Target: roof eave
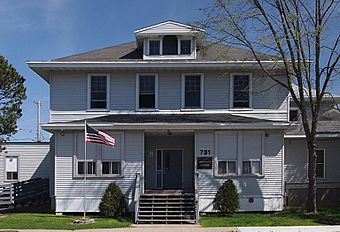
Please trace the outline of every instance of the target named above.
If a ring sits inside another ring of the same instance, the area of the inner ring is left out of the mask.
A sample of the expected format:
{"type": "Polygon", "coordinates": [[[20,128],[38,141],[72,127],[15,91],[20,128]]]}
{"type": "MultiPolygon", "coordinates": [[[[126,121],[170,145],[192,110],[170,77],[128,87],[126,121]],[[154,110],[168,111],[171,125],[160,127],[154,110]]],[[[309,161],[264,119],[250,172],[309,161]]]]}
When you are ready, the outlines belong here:
{"type": "MultiPolygon", "coordinates": [[[[166,129],[177,130],[188,129],[192,130],[207,129],[221,129],[225,130],[246,129],[252,130],[257,129],[257,130],[270,129],[286,129],[289,127],[289,123],[281,122],[275,123],[269,123],[265,124],[261,123],[257,124],[241,124],[218,123],[96,123],[90,124],[99,129],[104,129],[127,130],[134,130],[138,129],[142,130],[159,129],[166,129]]],[[[75,123],[58,123],[54,124],[46,124],[41,127],[47,131],[52,133],[56,131],[63,130],[83,130],[84,126],[83,124],[75,123]]]]}

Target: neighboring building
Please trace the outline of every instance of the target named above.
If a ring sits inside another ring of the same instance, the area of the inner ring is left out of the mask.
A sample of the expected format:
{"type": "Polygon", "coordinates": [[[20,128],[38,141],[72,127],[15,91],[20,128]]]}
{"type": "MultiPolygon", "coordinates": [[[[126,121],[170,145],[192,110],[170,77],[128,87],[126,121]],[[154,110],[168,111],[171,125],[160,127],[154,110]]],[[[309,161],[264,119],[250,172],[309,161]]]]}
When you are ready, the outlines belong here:
{"type": "MultiPolygon", "coordinates": [[[[88,144],[87,160],[89,173],[87,183],[87,211],[97,212],[100,200],[109,183],[114,182],[118,184],[125,195],[131,211],[139,208],[134,203],[137,174],[140,174],[142,197],[154,196],[159,197],[158,193],[173,195],[184,192],[188,194],[199,191],[199,212],[211,212],[213,199],[218,189],[226,179],[233,179],[240,193],[241,211],[279,211],[283,209],[284,195],[284,134],[289,125],[289,99],[287,90],[277,85],[263,73],[249,51],[221,44],[210,44],[203,40],[205,31],[172,21],[171,20],[135,31],[136,41],[53,60],[28,62],[29,67],[50,84],[50,123],[43,125],[44,129],[52,133],[51,148],[53,163],[51,169],[54,176],[51,182],[54,187],[51,196],[56,213],[83,211],[84,135],[84,118],[91,125],[115,137],[116,145],[114,149],[102,145],[88,144]]],[[[270,56],[260,55],[267,65],[279,69],[283,67],[270,56]]],[[[139,211],[139,221],[143,221],[139,211]]]]}
{"type": "Polygon", "coordinates": [[[17,182],[37,178],[49,178],[50,176],[49,165],[50,167],[50,156],[49,154],[50,146],[48,142],[7,142],[0,145],[5,148],[0,154],[0,185],[5,184],[17,182]]]}
{"type": "MultiPolygon", "coordinates": [[[[317,203],[321,205],[340,205],[340,112],[337,106],[340,102],[340,96],[336,95],[330,96],[325,95],[320,112],[319,121],[317,131],[317,159],[316,166],[317,188],[317,203]]],[[[296,204],[300,205],[305,203],[307,198],[308,182],[308,157],[307,146],[303,127],[301,123],[298,127],[288,130],[285,136],[285,171],[286,191],[288,194],[288,204],[296,204]]],[[[295,105],[291,100],[290,117],[291,122],[299,122],[301,118],[295,105]]]]}

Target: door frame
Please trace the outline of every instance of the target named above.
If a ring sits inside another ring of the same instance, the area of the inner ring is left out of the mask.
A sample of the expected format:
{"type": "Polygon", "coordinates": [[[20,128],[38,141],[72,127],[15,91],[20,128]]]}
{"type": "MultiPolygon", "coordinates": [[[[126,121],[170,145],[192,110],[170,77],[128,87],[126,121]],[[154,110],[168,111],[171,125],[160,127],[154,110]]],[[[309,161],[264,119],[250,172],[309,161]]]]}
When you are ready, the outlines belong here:
{"type": "Polygon", "coordinates": [[[182,148],[163,148],[161,149],[156,149],[155,156],[155,189],[163,190],[164,188],[164,151],[181,151],[181,189],[183,189],[184,175],[183,175],[184,157],[184,149],[182,148]],[[157,159],[158,151],[161,151],[161,164],[162,170],[161,184],[161,188],[158,188],[157,185],[157,159]]]}

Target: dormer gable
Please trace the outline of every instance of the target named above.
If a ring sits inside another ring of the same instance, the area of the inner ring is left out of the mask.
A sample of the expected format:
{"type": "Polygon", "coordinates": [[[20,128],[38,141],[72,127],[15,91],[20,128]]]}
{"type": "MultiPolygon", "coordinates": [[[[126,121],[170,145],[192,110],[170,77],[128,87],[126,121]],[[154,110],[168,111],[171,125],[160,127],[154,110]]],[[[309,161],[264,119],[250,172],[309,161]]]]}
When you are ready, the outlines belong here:
{"type": "Polygon", "coordinates": [[[168,59],[196,59],[196,55],[197,47],[201,44],[202,38],[204,34],[204,30],[187,25],[172,21],[166,21],[161,23],[150,26],[134,31],[137,41],[138,47],[142,48],[143,52],[143,59],[147,60],[168,59]]]}

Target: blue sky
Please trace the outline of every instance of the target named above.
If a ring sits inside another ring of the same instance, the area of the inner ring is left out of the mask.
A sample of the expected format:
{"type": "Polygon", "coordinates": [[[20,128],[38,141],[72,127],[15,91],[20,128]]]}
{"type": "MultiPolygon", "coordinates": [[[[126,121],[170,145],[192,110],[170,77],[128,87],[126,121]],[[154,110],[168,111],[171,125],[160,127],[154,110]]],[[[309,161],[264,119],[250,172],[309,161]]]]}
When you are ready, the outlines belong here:
{"type": "MultiPolygon", "coordinates": [[[[214,1],[202,0],[173,0],[169,1],[155,0],[127,0],[123,1],[111,0],[0,0],[0,53],[6,57],[26,79],[27,93],[28,97],[23,106],[23,116],[19,121],[19,131],[11,140],[20,141],[33,141],[36,137],[36,110],[33,100],[41,99],[42,105],[42,122],[49,122],[49,86],[45,81],[27,67],[26,60],[46,60],[122,43],[134,40],[134,30],[159,22],[170,19],[184,23],[189,23],[199,19],[204,16],[199,9],[209,6],[214,1]]],[[[332,91],[339,94],[340,84],[338,81],[333,87],[332,91]]],[[[48,141],[49,136],[45,131],[43,138],[48,141]]]]}
{"type": "MultiPolygon", "coordinates": [[[[203,14],[197,9],[208,5],[210,1],[198,0],[173,0],[169,1],[151,0],[144,1],[136,0],[127,0],[123,1],[109,0],[33,0],[26,1],[19,0],[0,0],[0,54],[6,57],[26,79],[27,93],[28,97],[23,106],[23,116],[19,121],[19,132],[13,137],[12,141],[33,141],[36,137],[36,109],[33,101],[39,99],[42,103],[41,118],[42,122],[49,122],[49,86],[45,81],[27,67],[26,60],[46,60],[69,55],[134,40],[134,30],[169,19],[187,23],[197,20],[203,14]]],[[[48,140],[49,134],[43,133],[44,140],[48,140]]]]}

